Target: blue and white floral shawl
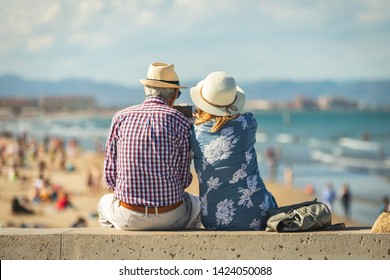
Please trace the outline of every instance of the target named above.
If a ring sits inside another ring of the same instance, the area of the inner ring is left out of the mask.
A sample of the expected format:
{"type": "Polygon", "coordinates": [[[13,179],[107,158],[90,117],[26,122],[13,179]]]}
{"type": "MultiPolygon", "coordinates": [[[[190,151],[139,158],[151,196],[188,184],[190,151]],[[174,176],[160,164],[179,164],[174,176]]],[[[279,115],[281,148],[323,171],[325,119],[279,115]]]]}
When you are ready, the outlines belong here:
{"type": "Polygon", "coordinates": [[[192,129],[190,146],[194,156],[194,164],[198,177],[200,189],[201,209],[202,222],[205,228],[215,230],[264,230],[266,226],[266,212],[269,207],[275,207],[276,203],[271,193],[268,192],[260,175],[255,148],[257,123],[251,113],[246,113],[230,121],[217,132],[209,132],[215,121],[211,121],[200,125],[194,125],[192,129]]]}

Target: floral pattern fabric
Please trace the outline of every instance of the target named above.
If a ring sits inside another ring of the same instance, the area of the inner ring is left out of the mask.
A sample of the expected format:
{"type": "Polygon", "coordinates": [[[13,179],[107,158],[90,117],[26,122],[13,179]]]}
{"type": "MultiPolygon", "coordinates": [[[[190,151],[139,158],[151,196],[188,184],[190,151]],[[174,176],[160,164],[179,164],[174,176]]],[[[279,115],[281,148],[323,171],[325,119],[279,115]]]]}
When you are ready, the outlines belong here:
{"type": "Polygon", "coordinates": [[[255,137],[257,128],[256,121],[251,113],[245,113],[230,121],[217,132],[209,132],[215,121],[211,121],[200,125],[193,125],[191,136],[191,148],[194,158],[194,165],[199,179],[201,207],[201,216],[203,225],[208,229],[219,230],[264,230],[266,226],[266,213],[269,207],[276,207],[276,203],[272,195],[266,188],[260,174],[256,154],[254,147],[256,141],[255,137]]]}

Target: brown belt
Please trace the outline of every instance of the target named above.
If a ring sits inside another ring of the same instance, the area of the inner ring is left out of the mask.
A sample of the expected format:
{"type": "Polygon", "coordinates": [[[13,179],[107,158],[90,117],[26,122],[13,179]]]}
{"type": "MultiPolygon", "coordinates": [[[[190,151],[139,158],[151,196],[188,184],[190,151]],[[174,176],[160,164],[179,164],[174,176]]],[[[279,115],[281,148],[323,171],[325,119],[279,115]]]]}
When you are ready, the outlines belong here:
{"type": "Polygon", "coordinates": [[[147,207],[138,205],[128,204],[122,201],[119,201],[119,205],[126,208],[137,212],[146,213],[146,209],[147,209],[147,213],[152,214],[154,214],[168,212],[177,208],[184,202],[182,201],[180,201],[174,204],[168,206],[154,207],[147,207]],[[156,210],[157,208],[157,212],[156,210]]]}

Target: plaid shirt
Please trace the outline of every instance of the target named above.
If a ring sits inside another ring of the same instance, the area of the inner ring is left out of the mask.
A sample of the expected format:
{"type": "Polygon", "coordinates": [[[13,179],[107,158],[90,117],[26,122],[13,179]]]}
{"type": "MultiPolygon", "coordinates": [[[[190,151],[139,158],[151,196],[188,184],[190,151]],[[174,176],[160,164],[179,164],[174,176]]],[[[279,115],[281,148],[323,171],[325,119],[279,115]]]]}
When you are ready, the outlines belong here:
{"type": "Polygon", "coordinates": [[[116,113],[113,118],[108,139],[106,144],[104,168],[105,181],[109,188],[113,190],[115,197],[127,203],[152,207],[167,206],[181,201],[184,190],[192,182],[192,176],[190,172],[190,164],[191,160],[189,149],[190,122],[183,114],[172,108],[160,97],[149,97],[141,104],[127,108],[116,113]]]}

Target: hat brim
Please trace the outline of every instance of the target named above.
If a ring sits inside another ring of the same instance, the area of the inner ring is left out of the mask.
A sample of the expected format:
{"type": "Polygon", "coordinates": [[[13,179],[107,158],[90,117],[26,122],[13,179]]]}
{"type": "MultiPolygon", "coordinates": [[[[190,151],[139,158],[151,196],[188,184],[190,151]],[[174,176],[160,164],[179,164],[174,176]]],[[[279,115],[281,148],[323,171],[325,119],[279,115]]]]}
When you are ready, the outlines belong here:
{"type": "Polygon", "coordinates": [[[145,86],[155,87],[166,88],[188,88],[186,87],[170,83],[160,81],[156,80],[140,79],[141,84],[142,84],[145,86]]]}
{"type": "Polygon", "coordinates": [[[228,116],[237,114],[242,113],[245,103],[245,94],[243,90],[238,86],[236,86],[236,101],[231,105],[237,107],[237,111],[230,109],[228,112],[225,107],[217,107],[210,104],[205,101],[201,96],[200,91],[203,86],[205,80],[201,80],[195,87],[190,88],[190,95],[192,100],[197,107],[206,112],[213,115],[218,116],[228,116]]]}

